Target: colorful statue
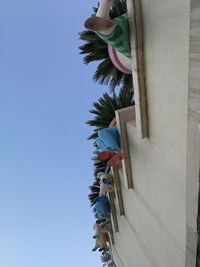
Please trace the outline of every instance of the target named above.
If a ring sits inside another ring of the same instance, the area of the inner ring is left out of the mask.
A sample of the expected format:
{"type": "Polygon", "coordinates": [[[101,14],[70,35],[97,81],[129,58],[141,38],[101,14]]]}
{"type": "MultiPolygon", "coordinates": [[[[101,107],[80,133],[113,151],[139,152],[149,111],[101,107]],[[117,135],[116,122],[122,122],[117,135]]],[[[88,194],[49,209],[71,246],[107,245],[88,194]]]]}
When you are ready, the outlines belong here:
{"type": "Polygon", "coordinates": [[[99,196],[96,200],[95,206],[95,210],[98,218],[96,222],[93,227],[95,230],[95,235],[92,237],[96,239],[95,246],[92,251],[96,251],[98,248],[100,252],[108,248],[107,245],[108,240],[109,240],[107,232],[108,232],[110,224],[110,207],[108,198],[106,194],[111,187],[112,189],[112,183],[111,181],[105,173],[101,172],[99,172],[97,176],[100,180],[100,192],[99,196]]]}
{"type": "Polygon", "coordinates": [[[98,131],[98,137],[95,142],[95,143],[99,150],[98,157],[102,160],[110,159],[107,164],[110,167],[117,165],[120,161],[124,159],[124,155],[120,150],[119,137],[116,125],[108,128],[104,128],[98,131]]]}
{"type": "Polygon", "coordinates": [[[100,218],[109,218],[110,216],[110,207],[108,197],[105,195],[99,195],[101,196],[97,197],[95,205],[95,210],[97,214],[97,217],[100,218]]]}
{"type": "MultiPolygon", "coordinates": [[[[101,225],[101,227],[105,228],[106,227],[110,224],[110,206],[108,198],[106,194],[112,187],[112,183],[110,179],[108,178],[103,178],[102,176],[102,181],[100,181],[100,190],[99,195],[96,199],[96,202],[94,208],[97,217],[96,224],[101,225]]],[[[105,175],[104,173],[99,173],[99,176],[105,175]]]]}
{"type": "Polygon", "coordinates": [[[96,239],[95,246],[93,249],[93,251],[96,251],[98,249],[101,251],[106,249],[107,247],[107,243],[109,240],[107,232],[108,232],[108,228],[107,226],[103,226],[99,224],[94,224],[93,229],[94,227],[95,233],[96,234],[92,237],[96,239]]]}
{"type": "Polygon", "coordinates": [[[95,246],[93,249],[93,251],[96,251],[98,248],[99,250],[100,251],[107,249],[107,243],[109,240],[107,232],[108,232],[108,227],[105,225],[98,224],[94,224],[93,229],[94,227],[95,232],[95,236],[94,234],[93,238],[96,239],[95,246]]]}
{"type": "Polygon", "coordinates": [[[112,188],[112,183],[111,179],[109,179],[107,174],[103,172],[99,172],[97,175],[97,178],[101,179],[100,180],[100,190],[99,195],[106,195],[108,191],[109,193],[110,189],[111,191],[113,187],[112,188]]]}
{"type": "Polygon", "coordinates": [[[112,5],[112,0],[101,0],[96,16],[93,16],[85,21],[85,26],[87,29],[95,31],[98,36],[105,41],[108,45],[108,49],[109,55],[113,64],[121,71],[127,74],[131,74],[131,54],[130,50],[129,31],[129,26],[127,14],[124,14],[112,20],[109,17],[109,11],[112,5]]]}
{"type": "Polygon", "coordinates": [[[94,238],[96,239],[95,246],[92,250],[92,251],[96,251],[98,248],[100,252],[101,251],[108,249],[106,248],[108,248],[107,243],[109,240],[108,234],[107,233],[97,232],[99,233],[95,235],[94,238]]]}

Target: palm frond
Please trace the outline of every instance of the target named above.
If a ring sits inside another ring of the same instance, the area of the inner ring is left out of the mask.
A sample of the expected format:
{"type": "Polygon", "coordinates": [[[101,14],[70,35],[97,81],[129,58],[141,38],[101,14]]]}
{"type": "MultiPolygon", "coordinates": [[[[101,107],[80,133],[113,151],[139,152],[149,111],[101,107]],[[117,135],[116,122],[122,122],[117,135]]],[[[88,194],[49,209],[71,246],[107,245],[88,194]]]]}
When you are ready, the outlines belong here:
{"type": "Polygon", "coordinates": [[[93,206],[96,202],[96,200],[99,195],[100,188],[99,184],[99,180],[97,179],[96,178],[94,182],[90,187],[89,185],[90,195],[89,193],[88,198],[90,202],[91,206],[93,206]]]}
{"type": "Polygon", "coordinates": [[[119,92],[118,96],[114,93],[111,97],[106,91],[98,100],[98,101],[93,103],[93,109],[89,111],[94,117],[85,123],[91,126],[94,127],[93,133],[90,135],[88,139],[96,139],[98,130],[108,127],[110,123],[115,116],[115,111],[119,109],[134,105],[134,102],[133,91],[128,88],[121,88],[119,92]]]}

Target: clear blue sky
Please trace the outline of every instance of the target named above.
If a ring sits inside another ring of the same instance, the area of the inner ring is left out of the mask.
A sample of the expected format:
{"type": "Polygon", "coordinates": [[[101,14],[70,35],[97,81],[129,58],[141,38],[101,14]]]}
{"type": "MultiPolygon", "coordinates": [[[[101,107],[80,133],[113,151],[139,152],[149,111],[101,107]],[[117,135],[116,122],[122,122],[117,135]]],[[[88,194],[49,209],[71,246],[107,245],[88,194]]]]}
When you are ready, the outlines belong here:
{"type": "Polygon", "coordinates": [[[0,261],[0,267],[98,267],[102,266],[98,253],[91,252],[94,242],[92,238],[93,233],[92,226],[94,221],[87,197],[88,193],[88,186],[93,182],[91,158],[93,147],[86,139],[91,129],[83,123],[91,117],[88,112],[92,103],[107,89],[94,84],[91,79],[95,65],[86,67],[82,63],[82,58],[79,54],[78,47],[81,43],[78,39],[78,32],[82,31],[84,19],[91,13],[91,7],[96,5],[96,1],[90,0],[85,1],[79,0],[2,0],[0,12],[0,138],[0,261]]]}

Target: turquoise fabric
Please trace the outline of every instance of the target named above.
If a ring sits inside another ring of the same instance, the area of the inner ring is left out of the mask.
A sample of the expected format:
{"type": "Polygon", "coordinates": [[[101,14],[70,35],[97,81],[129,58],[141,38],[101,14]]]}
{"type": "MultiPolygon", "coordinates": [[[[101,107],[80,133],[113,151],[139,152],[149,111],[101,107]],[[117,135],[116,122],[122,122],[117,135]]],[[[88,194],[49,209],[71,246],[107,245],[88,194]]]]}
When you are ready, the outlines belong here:
{"type": "Polygon", "coordinates": [[[108,128],[104,128],[98,131],[98,137],[95,142],[95,143],[100,151],[110,150],[115,151],[120,151],[120,145],[118,131],[116,126],[115,126],[108,128]]]}
{"type": "Polygon", "coordinates": [[[101,195],[103,196],[99,196],[96,200],[95,206],[95,210],[97,214],[97,217],[99,218],[106,217],[104,218],[109,218],[110,214],[110,207],[108,197],[105,195],[101,195]]]}

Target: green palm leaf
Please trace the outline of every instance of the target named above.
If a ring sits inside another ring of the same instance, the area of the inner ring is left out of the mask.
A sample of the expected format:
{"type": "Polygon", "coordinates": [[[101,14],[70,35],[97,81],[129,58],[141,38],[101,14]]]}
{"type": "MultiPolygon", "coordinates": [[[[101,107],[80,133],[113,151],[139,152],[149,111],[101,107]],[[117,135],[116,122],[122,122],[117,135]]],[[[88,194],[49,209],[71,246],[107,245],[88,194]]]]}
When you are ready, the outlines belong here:
{"type": "Polygon", "coordinates": [[[118,96],[114,93],[111,97],[108,93],[104,93],[98,100],[98,101],[93,103],[93,109],[89,111],[92,115],[94,115],[93,119],[88,120],[86,123],[87,124],[93,127],[94,127],[93,133],[87,138],[90,139],[96,139],[98,130],[108,127],[110,123],[115,116],[115,111],[119,109],[134,105],[134,102],[133,91],[128,88],[123,88],[119,90],[119,94],[118,96]]]}
{"type": "Polygon", "coordinates": [[[90,187],[89,185],[90,195],[89,193],[88,198],[90,202],[91,206],[92,206],[96,203],[96,199],[99,195],[100,188],[99,184],[99,180],[97,179],[96,178],[94,182],[90,187]]]}

